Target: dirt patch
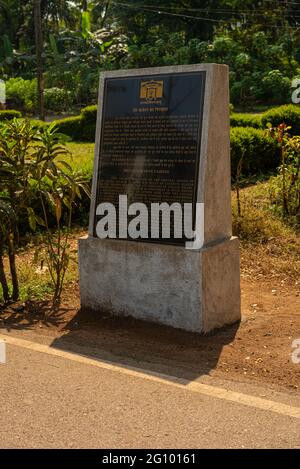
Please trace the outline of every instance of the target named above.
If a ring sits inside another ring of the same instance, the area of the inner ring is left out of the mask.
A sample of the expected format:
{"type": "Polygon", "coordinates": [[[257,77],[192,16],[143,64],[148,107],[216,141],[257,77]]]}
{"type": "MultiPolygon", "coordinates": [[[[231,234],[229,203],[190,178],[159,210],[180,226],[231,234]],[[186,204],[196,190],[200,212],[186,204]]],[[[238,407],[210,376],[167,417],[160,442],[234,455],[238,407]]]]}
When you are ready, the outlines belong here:
{"type": "Polygon", "coordinates": [[[293,285],[280,281],[242,279],[242,307],[243,317],[241,323],[226,327],[207,336],[203,336],[128,318],[120,318],[80,311],[77,283],[73,283],[65,292],[63,302],[59,310],[45,321],[45,315],[48,311],[48,302],[31,302],[11,306],[3,311],[0,316],[0,326],[7,330],[18,329],[29,329],[53,337],[53,346],[72,350],[73,345],[81,348],[83,353],[109,359],[112,355],[121,363],[133,365],[138,363],[147,368],[193,379],[205,374],[254,383],[268,383],[268,385],[296,391],[300,389],[300,365],[293,364],[291,358],[293,340],[300,337],[300,292],[297,283],[293,285]]]}

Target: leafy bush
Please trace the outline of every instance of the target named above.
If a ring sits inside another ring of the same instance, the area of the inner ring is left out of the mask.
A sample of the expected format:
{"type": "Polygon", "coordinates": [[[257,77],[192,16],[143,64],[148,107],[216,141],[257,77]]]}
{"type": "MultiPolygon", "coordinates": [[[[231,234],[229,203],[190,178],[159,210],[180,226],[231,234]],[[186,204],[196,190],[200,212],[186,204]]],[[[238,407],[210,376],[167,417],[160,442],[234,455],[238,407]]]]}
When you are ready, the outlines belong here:
{"type": "Polygon", "coordinates": [[[276,129],[271,129],[271,133],[274,139],[278,140],[281,147],[281,164],[278,169],[278,175],[270,179],[270,188],[269,192],[271,202],[275,210],[284,216],[290,218],[290,221],[294,221],[299,227],[300,219],[300,136],[289,137],[288,128],[282,124],[276,129]]]}
{"type": "Polygon", "coordinates": [[[261,116],[259,115],[250,114],[236,113],[232,113],[230,116],[230,123],[231,127],[247,127],[260,128],[262,127],[261,120],[261,116]]]}
{"type": "Polygon", "coordinates": [[[6,83],[6,93],[7,99],[11,100],[13,104],[17,107],[21,108],[28,112],[33,112],[37,104],[37,83],[36,79],[26,80],[20,77],[18,78],[10,78],[6,83]]]}
{"type": "Polygon", "coordinates": [[[21,112],[20,111],[12,110],[0,110],[0,121],[9,120],[11,120],[15,118],[21,118],[22,116],[21,112]]]}
{"type": "Polygon", "coordinates": [[[256,97],[264,101],[269,100],[278,103],[282,103],[287,102],[290,96],[291,92],[291,81],[286,75],[282,74],[280,70],[272,70],[265,74],[260,82],[259,87],[258,85],[255,93],[256,97]]]}
{"type": "Polygon", "coordinates": [[[290,133],[293,135],[300,135],[300,107],[290,104],[292,105],[285,105],[271,109],[262,115],[262,126],[266,127],[269,122],[274,127],[276,127],[283,123],[287,125],[287,126],[291,126],[290,133]]]}
{"type": "Polygon", "coordinates": [[[56,87],[51,88],[45,89],[44,93],[45,101],[45,108],[52,111],[66,111],[69,106],[70,106],[72,101],[70,92],[64,89],[56,87]]]}
{"type": "Polygon", "coordinates": [[[81,198],[81,191],[89,197],[89,192],[85,177],[79,172],[75,172],[64,159],[70,155],[63,143],[62,136],[56,130],[53,124],[36,129],[31,124],[30,120],[16,119],[6,124],[0,135],[0,156],[1,160],[0,175],[0,279],[5,303],[10,300],[8,284],[3,261],[4,254],[7,253],[9,258],[10,274],[13,286],[12,298],[15,302],[19,297],[19,285],[18,272],[16,268],[16,250],[19,244],[19,229],[27,220],[32,231],[36,230],[37,225],[41,225],[46,230],[45,247],[42,254],[42,263],[45,259],[54,288],[53,301],[53,307],[60,298],[63,286],[65,275],[70,258],[70,245],[68,241],[71,229],[72,215],[75,205],[81,198]],[[51,229],[51,219],[55,219],[56,234],[51,229]]]}
{"type": "Polygon", "coordinates": [[[231,147],[231,168],[232,176],[235,177],[239,163],[242,157],[242,162],[241,173],[245,176],[271,171],[277,168],[280,160],[280,149],[278,144],[266,131],[249,127],[236,127],[231,129],[230,135],[231,147]]]}

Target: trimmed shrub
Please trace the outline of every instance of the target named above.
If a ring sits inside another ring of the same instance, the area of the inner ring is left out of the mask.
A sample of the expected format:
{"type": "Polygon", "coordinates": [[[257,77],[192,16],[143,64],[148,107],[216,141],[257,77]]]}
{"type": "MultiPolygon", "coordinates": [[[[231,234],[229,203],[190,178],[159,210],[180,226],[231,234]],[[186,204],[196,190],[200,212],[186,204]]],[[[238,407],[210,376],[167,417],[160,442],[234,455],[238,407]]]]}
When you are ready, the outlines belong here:
{"type": "Polygon", "coordinates": [[[243,156],[242,167],[242,175],[247,176],[272,171],[277,168],[280,162],[280,150],[277,142],[270,136],[266,130],[256,129],[249,127],[236,127],[231,129],[230,133],[231,149],[231,173],[233,178],[235,178],[239,161],[243,156]]]}
{"type": "Polygon", "coordinates": [[[82,118],[81,121],[81,134],[80,141],[87,142],[93,142],[95,141],[96,123],[92,124],[90,124],[86,123],[82,118]]]}
{"type": "Polygon", "coordinates": [[[262,126],[266,127],[268,123],[271,123],[274,128],[281,124],[284,123],[289,126],[291,126],[289,133],[292,135],[300,135],[300,107],[291,104],[289,105],[285,105],[274,108],[266,112],[262,116],[262,126]]]}
{"type": "MultiPolygon", "coordinates": [[[[242,124],[245,124],[244,114],[235,114],[236,122],[240,122],[240,127],[231,127],[231,168],[232,178],[236,177],[237,166],[243,154],[242,174],[247,177],[256,174],[270,172],[277,168],[280,163],[280,151],[277,142],[269,135],[267,130],[250,127],[243,127],[242,124]]],[[[68,136],[75,142],[95,142],[95,135],[97,108],[96,106],[87,106],[89,107],[82,109],[80,116],[71,117],[56,121],[56,125],[59,132],[68,136]]],[[[252,125],[258,125],[260,116],[250,116],[252,125]]]]}
{"type": "Polygon", "coordinates": [[[56,127],[58,132],[66,135],[70,137],[72,140],[77,141],[84,141],[82,138],[82,120],[81,116],[73,116],[75,117],[70,117],[63,119],[55,121],[56,127]]]}
{"type": "Polygon", "coordinates": [[[92,105],[84,108],[81,111],[82,118],[88,123],[91,124],[95,124],[96,126],[97,112],[97,105],[92,105]]]}
{"type": "Polygon", "coordinates": [[[9,120],[11,120],[15,118],[21,118],[22,116],[21,112],[20,111],[12,110],[1,110],[0,113],[0,121],[9,120]]]}
{"type": "Polygon", "coordinates": [[[92,105],[86,107],[81,110],[82,126],[82,137],[83,141],[92,142],[94,142],[95,138],[96,125],[97,115],[97,107],[96,105],[92,105]]]}
{"type": "Polygon", "coordinates": [[[91,142],[95,142],[96,121],[97,115],[97,105],[93,105],[84,108],[81,110],[81,114],[77,116],[55,121],[59,132],[69,136],[73,141],[91,142]]]}
{"type": "Polygon", "coordinates": [[[261,115],[250,114],[238,113],[232,113],[230,116],[230,123],[231,127],[246,127],[261,128],[262,126],[262,120],[261,115]]]}
{"type": "Polygon", "coordinates": [[[48,123],[44,121],[40,120],[34,120],[34,119],[30,121],[33,128],[34,128],[38,129],[48,125],[48,123]]]}

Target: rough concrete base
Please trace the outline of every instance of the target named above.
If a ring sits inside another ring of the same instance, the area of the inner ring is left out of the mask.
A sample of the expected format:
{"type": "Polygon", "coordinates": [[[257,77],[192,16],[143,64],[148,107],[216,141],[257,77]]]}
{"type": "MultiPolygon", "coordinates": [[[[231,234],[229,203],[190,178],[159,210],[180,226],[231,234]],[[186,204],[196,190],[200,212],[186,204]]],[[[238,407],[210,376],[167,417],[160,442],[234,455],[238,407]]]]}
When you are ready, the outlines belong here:
{"type": "Polygon", "coordinates": [[[238,321],[240,317],[240,281],[239,258],[239,242],[237,238],[232,238],[204,248],[199,251],[192,251],[176,246],[117,240],[103,240],[91,237],[79,239],[79,265],[81,308],[99,311],[107,311],[116,315],[129,316],[195,332],[207,332],[215,328],[238,321]]]}

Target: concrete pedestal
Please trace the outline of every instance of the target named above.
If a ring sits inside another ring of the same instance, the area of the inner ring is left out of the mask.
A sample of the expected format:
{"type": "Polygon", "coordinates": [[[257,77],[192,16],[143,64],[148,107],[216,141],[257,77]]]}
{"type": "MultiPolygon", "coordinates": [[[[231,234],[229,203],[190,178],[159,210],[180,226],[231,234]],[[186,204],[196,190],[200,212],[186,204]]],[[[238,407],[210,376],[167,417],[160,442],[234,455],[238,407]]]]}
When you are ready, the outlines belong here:
{"type": "Polygon", "coordinates": [[[91,237],[79,239],[80,296],[82,308],[108,312],[120,316],[131,316],[136,318],[159,323],[190,331],[206,333],[215,328],[238,321],[240,317],[240,281],[239,258],[239,240],[233,237],[207,246],[198,251],[191,251],[177,246],[118,240],[102,240],[91,237]]]}

